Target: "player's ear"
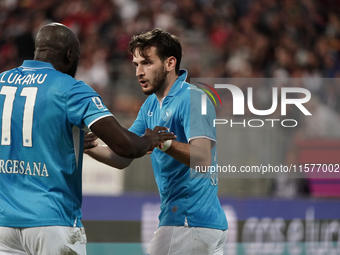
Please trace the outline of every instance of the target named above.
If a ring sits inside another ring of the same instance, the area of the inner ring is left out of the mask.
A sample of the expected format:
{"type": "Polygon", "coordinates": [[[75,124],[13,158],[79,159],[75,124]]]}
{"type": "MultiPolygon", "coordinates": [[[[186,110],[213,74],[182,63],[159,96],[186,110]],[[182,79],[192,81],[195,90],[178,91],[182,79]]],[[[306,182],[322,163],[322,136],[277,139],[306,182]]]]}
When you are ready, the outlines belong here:
{"type": "Polygon", "coordinates": [[[73,50],[69,49],[64,53],[63,62],[66,66],[67,65],[72,62],[72,51],[73,50]]]}
{"type": "Polygon", "coordinates": [[[169,72],[173,70],[174,69],[175,69],[177,61],[177,59],[173,56],[169,57],[166,61],[165,66],[166,66],[166,70],[169,72]]]}

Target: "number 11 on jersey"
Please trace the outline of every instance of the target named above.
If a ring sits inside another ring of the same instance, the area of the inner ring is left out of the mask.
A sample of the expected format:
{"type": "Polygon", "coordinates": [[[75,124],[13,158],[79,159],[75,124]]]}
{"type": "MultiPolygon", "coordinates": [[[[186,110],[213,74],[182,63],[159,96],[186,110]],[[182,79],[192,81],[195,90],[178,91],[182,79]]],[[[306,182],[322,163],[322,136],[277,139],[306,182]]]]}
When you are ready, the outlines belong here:
{"type": "MultiPolygon", "coordinates": [[[[22,135],[23,133],[22,141],[24,147],[32,147],[32,137],[33,115],[34,109],[38,87],[24,87],[19,95],[26,97],[23,114],[23,122],[22,135]]],[[[9,86],[3,86],[0,92],[0,95],[5,95],[5,97],[2,115],[1,141],[1,145],[11,145],[11,121],[12,117],[13,105],[15,100],[15,96],[18,88],[9,86]]]]}

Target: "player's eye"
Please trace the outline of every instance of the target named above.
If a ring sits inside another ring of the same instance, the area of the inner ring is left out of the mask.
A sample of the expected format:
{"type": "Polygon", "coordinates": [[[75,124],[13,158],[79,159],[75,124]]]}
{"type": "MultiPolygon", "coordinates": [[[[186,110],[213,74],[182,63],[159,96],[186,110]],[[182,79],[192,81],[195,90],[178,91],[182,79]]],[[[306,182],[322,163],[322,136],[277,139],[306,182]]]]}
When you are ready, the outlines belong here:
{"type": "Polygon", "coordinates": [[[145,61],[144,60],[143,65],[151,65],[151,61],[145,61]]]}

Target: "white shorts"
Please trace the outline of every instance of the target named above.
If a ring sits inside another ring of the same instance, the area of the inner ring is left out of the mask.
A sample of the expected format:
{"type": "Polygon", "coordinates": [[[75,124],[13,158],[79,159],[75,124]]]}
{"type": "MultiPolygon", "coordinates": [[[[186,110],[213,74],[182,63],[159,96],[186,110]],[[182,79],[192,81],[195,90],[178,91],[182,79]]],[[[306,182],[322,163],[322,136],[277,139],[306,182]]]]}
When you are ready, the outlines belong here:
{"type": "Polygon", "coordinates": [[[86,246],[87,240],[84,228],[60,226],[47,226],[45,227],[19,228],[0,227],[0,255],[64,255],[69,254],[86,255],[86,246]]]}
{"type": "Polygon", "coordinates": [[[223,255],[223,246],[227,239],[227,230],[224,231],[215,229],[203,228],[196,227],[176,226],[160,226],[157,230],[153,235],[150,246],[148,250],[148,255],[195,255],[223,255]]]}

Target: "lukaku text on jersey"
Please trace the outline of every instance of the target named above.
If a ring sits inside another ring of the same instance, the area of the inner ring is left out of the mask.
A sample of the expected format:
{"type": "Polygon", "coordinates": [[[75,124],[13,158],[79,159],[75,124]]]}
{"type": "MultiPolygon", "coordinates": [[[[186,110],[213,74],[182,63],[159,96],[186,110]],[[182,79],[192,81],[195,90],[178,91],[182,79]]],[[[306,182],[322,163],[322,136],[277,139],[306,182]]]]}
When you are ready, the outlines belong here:
{"type": "Polygon", "coordinates": [[[52,225],[71,226],[81,227],[81,204],[82,200],[81,177],[84,133],[83,128],[88,127],[97,120],[111,114],[103,104],[98,94],[84,82],[78,81],[68,75],[55,70],[51,64],[38,61],[25,61],[22,66],[0,74],[0,166],[0,226],[15,227],[32,227],[52,225]]]}

